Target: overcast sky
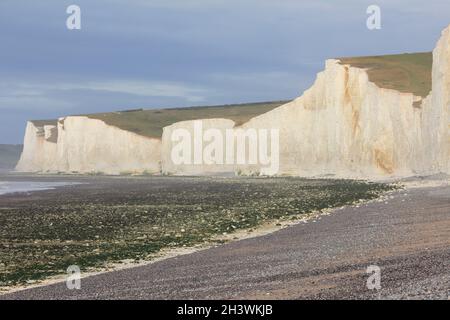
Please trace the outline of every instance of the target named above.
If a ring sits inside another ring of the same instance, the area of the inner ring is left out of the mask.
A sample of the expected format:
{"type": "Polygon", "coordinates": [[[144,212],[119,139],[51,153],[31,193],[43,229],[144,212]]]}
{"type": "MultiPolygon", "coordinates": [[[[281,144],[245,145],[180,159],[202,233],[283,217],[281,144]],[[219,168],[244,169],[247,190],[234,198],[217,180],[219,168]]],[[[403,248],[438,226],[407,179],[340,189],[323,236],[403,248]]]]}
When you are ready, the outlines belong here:
{"type": "Polygon", "coordinates": [[[385,1],[345,0],[132,0],[41,0],[0,0],[0,143],[22,143],[26,120],[54,118],[65,115],[140,108],[172,107],[277,100],[297,97],[314,82],[315,74],[323,68],[325,58],[423,51],[431,51],[442,29],[450,23],[450,1],[394,0],[385,1]],[[369,31],[366,26],[366,8],[372,4],[380,5],[382,12],[382,30],[369,31]],[[67,30],[66,25],[66,9],[71,3],[81,7],[81,30],[67,30]]]}

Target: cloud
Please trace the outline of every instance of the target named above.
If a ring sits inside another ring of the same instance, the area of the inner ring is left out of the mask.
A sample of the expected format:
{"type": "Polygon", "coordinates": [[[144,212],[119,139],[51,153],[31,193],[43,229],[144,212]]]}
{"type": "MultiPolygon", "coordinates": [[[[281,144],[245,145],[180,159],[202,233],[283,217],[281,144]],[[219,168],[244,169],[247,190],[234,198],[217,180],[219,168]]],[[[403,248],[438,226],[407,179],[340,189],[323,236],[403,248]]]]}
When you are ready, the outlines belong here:
{"type": "Polygon", "coordinates": [[[25,111],[33,110],[40,111],[44,114],[49,111],[53,111],[53,112],[62,110],[69,109],[72,105],[69,100],[64,100],[56,99],[53,97],[48,97],[43,95],[35,96],[19,95],[21,96],[0,96],[0,110],[7,110],[12,113],[15,113],[20,110],[25,111]]]}
{"type": "Polygon", "coordinates": [[[117,80],[56,83],[31,83],[27,82],[23,83],[0,83],[0,109],[6,109],[16,108],[25,110],[34,108],[37,106],[49,109],[57,108],[60,110],[66,108],[70,108],[80,91],[88,91],[106,94],[121,94],[144,97],[154,97],[177,98],[184,100],[191,103],[199,103],[205,100],[206,89],[195,86],[178,83],[151,81],[127,80],[117,80]],[[68,95],[72,94],[73,98],[66,101],[55,98],[55,96],[68,95]]]}
{"type": "Polygon", "coordinates": [[[65,85],[60,88],[68,90],[80,89],[100,91],[105,91],[119,93],[124,93],[134,95],[149,97],[171,97],[182,98],[190,102],[200,102],[205,100],[204,93],[205,95],[205,89],[199,88],[189,85],[173,83],[162,82],[134,81],[114,80],[116,81],[92,82],[85,85],[81,84],[71,85],[65,85]]]}

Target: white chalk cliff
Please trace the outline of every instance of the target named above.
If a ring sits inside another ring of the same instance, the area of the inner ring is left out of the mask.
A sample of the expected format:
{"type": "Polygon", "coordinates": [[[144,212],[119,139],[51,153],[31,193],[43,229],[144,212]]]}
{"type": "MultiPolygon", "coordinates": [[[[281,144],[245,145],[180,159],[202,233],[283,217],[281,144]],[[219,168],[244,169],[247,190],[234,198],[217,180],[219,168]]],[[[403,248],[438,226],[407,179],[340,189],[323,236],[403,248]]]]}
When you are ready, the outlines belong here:
{"type": "MultiPolygon", "coordinates": [[[[291,102],[260,115],[243,124],[240,128],[279,129],[279,174],[302,176],[333,175],[337,177],[376,177],[421,175],[450,172],[450,26],[444,30],[433,53],[432,92],[425,98],[390,89],[381,88],[369,80],[367,70],[343,64],[338,59],[327,60],[325,70],[319,73],[313,86],[300,97],[291,102]]],[[[154,139],[142,136],[108,125],[102,121],[83,117],[66,117],[59,120],[57,126],[47,125],[40,127],[28,122],[25,138],[23,154],[17,166],[18,171],[47,172],[100,172],[116,174],[123,172],[161,172],[171,174],[195,174],[225,172],[235,172],[252,173],[260,171],[253,166],[200,165],[177,165],[173,163],[170,153],[175,145],[170,136],[175,128],[185,128],[192,132],[193,121],[179,122],[164,128],[162,139],[154,139]]],[[[234,122],[226,119],[208,119],[206,126],[222,130],[234,127],[234,122]]]]}
{"type": "Polygon", "coordinates": [[[116,174],[131,173],[155,173],[160,172],[161,145],[160,140],[146,137],[105,124],[103,121],[82,116],[72,116],[59,119],[56,126],[47,125],[40,127],[28,121],[24,142],[24,150],[15,170],[29,172],[99,173],[116,174]]]}

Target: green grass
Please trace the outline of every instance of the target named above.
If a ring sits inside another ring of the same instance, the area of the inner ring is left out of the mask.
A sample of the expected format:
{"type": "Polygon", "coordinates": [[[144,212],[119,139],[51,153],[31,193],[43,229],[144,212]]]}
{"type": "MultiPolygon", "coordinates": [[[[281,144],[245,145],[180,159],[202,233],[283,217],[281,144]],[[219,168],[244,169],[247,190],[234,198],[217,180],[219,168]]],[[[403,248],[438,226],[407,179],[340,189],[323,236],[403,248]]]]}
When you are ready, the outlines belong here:
{"type": "MultiPolygon", "coordinates": [[[[242,124],[254,117],[269,111],[290,101],[284,99],[283,101],[261,102],[256,103],[236,104],[213,106],[198,106],[182,108],[154,109],[140,109],[81,115],[94,119],[101,120],[112,126],[144,136],[155,138],[161,138],[164,127],[180,121],[217,118],[223,118],[235,121],[237,126],[242,124]]],[[[58,120],[33,120],[32,123],[39,127],[46,125],[56,125],[58,120]]]]}
{"type": "Polygon", "coordinates": [[[384,88],[393,89],[402,92],[412,93],[418,96],[425,97],[431,92],[432,56],[432,52],[425,52],[423,53],[411,53],[391,55],[359,57],[339,58],[342,64],[348,64],[355,67],[368,69],[369,79],[380,87],[384,88]]]}
{"type": "Polygon", "coordinates": [[[49,119],[51,120],[33,120],[31,121],[34,125],[38,127],[42,127],[48,125],[52,125],[56,126],[57,124],[57,120],[53,119],[49,119]]]}
{"type": "Polygon", "coordinates": [[[133,110],[118,112],[112,112],[86,115],[90,118],[101,120],[110,125],[145,136],[157,138],[161,138],[163,126],[164,127],[180,121],[201,119],[224,118],[235,121],[237,125],[243,124],[254,117],[269,111],[289,101],[276,101],[270,102],[214,106],[165,109],[141,110],[133,110]]]}

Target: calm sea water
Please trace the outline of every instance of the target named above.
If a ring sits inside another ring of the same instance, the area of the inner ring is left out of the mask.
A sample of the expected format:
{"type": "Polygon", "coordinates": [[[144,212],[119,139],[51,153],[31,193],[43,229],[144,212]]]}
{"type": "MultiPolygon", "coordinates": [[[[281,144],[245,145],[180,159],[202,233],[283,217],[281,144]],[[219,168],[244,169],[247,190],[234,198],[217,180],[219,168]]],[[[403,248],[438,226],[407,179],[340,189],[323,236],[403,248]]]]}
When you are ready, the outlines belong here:
{"type": "Polygon", "coordinates": [[[42,190],[53,189],[61,186],[70,185],[76,184],[77,183],[61,182],[42,182],[22,181],[18,182],[14,181],[0,181],[0,195],[10,193],[38,191],[42,190]]]}

